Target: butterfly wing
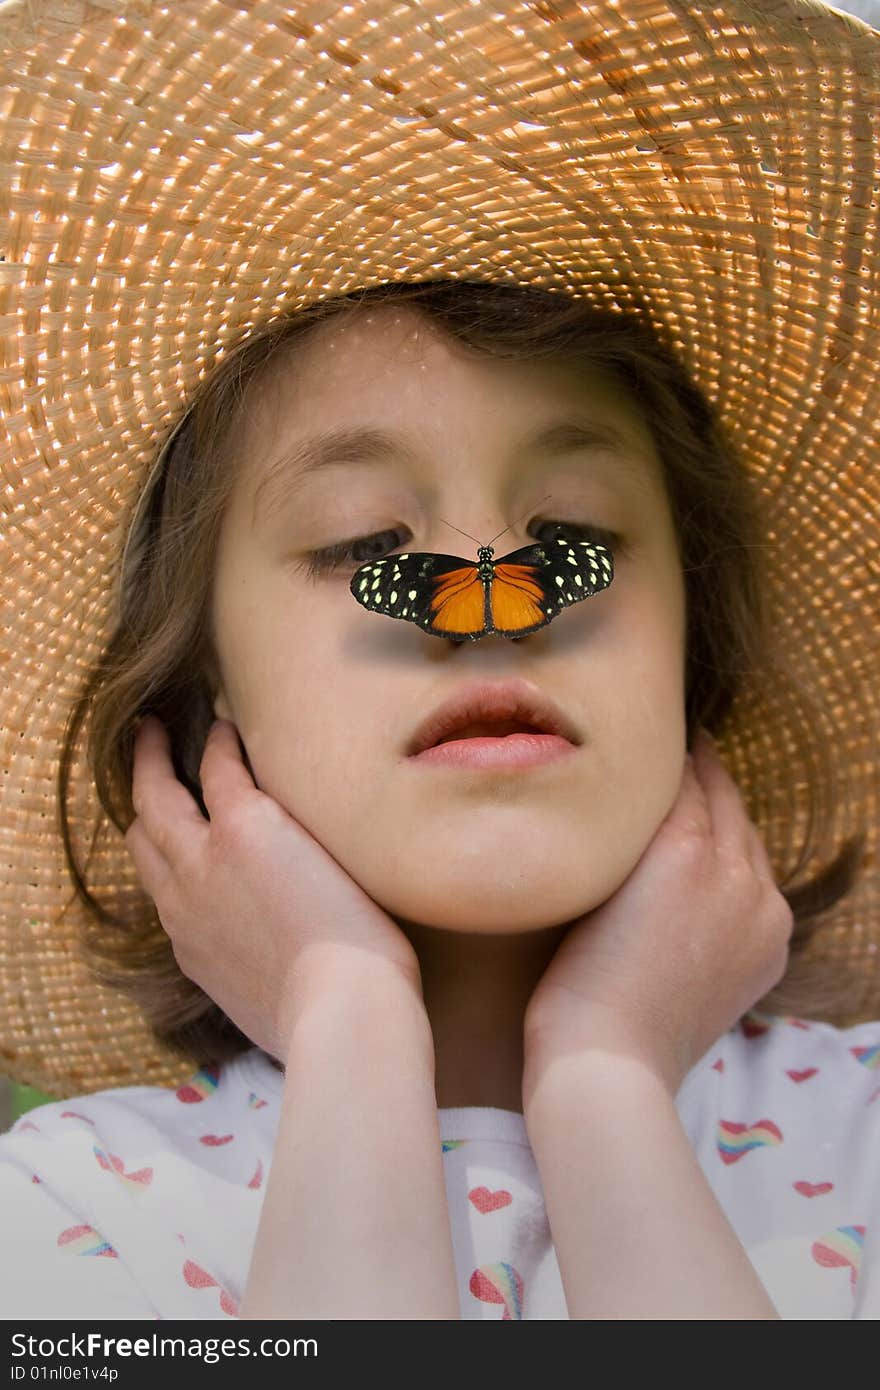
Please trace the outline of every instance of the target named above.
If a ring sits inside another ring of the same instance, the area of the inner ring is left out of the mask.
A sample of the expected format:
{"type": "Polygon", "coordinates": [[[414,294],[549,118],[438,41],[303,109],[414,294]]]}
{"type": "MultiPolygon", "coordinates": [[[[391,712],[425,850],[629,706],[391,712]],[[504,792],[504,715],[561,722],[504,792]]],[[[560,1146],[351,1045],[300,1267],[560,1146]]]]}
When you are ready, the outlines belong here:
{"type": "Polygon", "coordinates": [[[566,607],[591,596],[609,586],[613,578],[613,555],[607,547],[597,543],[557,538],[546,543],[535,544],[510,553],[496,562],[491,594],[491,620],[488,630],[503,636],[518,638],[547,625],[566,607]]]}
{"type": "Polygon", "coordinates": [[[350,582],[350,589],[356,599],[367,609],[416,623],[429,634],[457,638],[483,636],[485,628],[485,602],[483,585],[479,578],[477,565],[455,556],[426,553],[412,553],[386,557],[363,565],[354,574],[350,582]]]}
{"type": "Polygon", "coordinates": [[[613,579],[613,557],[609,549],[597,543],[558,538],[547,543],[535,544],[510,553],[495,563],[488,606],[477,564],[455,556],[425,553],[395,555],[367,563],[356,570],[350,582],[351,593],[366,609],[416,623],[429,634],[460,640],[476,640],[491,633],[516,639],[546,626],[564,608],[606,588],[613,579]]]}

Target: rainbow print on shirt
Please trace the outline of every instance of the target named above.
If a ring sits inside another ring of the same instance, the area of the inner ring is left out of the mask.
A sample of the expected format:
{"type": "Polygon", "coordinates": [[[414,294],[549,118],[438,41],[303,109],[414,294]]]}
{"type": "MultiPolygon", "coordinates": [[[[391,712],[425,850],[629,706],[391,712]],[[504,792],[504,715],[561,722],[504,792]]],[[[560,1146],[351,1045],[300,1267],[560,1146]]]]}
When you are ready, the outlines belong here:
{"type": "Polygon", "coordinates": [[[118,1258],[116,1250],[93,1228],[88,1225],[77,1225],[62,1231],[57,1238],[57,1245],[75,1255],[94,1256],[102,1256],[118,1258]]]}
{"type": "Polygon", "coordinates": [[[717,1148],[723,1162],[728,1165],[738,1161],[751,1151],[758,1148],[777,1145],[783,1142],[783,1135],[775,1123],[766,1118],[749,1125],[720,1119],[717,1130],[717,1148]]]}

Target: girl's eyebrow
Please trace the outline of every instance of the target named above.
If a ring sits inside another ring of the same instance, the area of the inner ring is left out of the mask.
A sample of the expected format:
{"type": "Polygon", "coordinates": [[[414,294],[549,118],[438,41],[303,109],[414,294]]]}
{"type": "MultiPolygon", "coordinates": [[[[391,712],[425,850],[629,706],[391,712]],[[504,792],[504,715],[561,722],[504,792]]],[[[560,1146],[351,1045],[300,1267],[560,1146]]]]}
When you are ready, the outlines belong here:
{"type": "MultiPolygon", "coordinates": [[[[253,494],[252,523],[256,527],[260,513],[277,509],[294,493],[302,481],[323,471],[342,466],[372,466],[401,460],[415,468],[420,457],[407,436],[369,427],[336,427],[303,438],[269,465],[253,494]]],[[[518,453],[557,457],[576,452],[589,453],[613,476],[625,474],[628,481],[648,482],[645,467],[647,460],[644,450],[609,424],[570,418],[542,425],[523,441],[518,453]]]]}

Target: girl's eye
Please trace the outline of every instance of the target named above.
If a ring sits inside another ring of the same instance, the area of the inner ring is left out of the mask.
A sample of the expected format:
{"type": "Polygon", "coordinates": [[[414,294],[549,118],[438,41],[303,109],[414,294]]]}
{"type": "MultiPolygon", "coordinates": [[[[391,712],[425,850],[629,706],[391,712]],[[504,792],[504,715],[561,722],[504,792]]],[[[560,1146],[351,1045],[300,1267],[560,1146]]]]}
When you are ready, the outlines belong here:
{"type": "MultiPolygon", "coordinates": [[[[356,569],[361,565],[384,557],[387,552],[395,547],[396,529],[353,539],[307,554],[307,572],[311,578],[342,567],[356,569]]],[[[547,532],[547,536],[535,535],[536,540],[569,536],[572,540],[589,540],[605,546],[614,553],[622,546],[620,534],[589,524],[539,522],[534,524],[536,532],[547,532]]]]}
{"type": "Polygon", "coordinates": [[[567,537],[573,540],[590,541],[604,546],[614,554],[622,547],[622,537],[617,533],[589,523],[584,524],[551,522],[538,522],[536,529],[540,531],[549,530],[549,537],[537,535],[536,540],[563,538],[567,537]]]}
{"type": "Polygon", "coordinates": [[[383,557],[384,552],[394,548],[397,531],[391,530],[339,543],[334,546],[310,553],[307,557],[307,573],[313,577],[345,565],[354,569],[361,565],[383,557]],[[386,545],[376,544],[384,540],[386,545]]]}

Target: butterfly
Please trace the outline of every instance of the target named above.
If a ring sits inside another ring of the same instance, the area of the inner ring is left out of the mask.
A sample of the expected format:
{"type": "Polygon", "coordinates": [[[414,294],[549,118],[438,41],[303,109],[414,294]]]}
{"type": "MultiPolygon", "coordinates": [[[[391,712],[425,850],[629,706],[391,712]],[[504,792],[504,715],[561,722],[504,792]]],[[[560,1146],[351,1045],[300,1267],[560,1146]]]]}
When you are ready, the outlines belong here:
{"type": "Polygon", "coordinates": [[[479,545],[476,563],[457,556],[427,553],[406,553],[366,563],[357,569],[350,582],[351,593],[366,609],[416,623],[428,634],[460,641],[475,640],[493,634],[517,640],[549,624],[565,608],[607,588],[613,580],[613,554],[606,546],[592,541],[570,541],[557,535],[552,541],[525,546],[494,561],[493,544],[479,545]]]}

